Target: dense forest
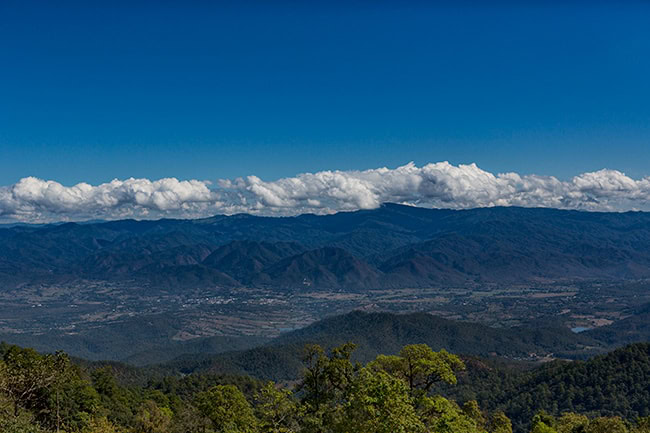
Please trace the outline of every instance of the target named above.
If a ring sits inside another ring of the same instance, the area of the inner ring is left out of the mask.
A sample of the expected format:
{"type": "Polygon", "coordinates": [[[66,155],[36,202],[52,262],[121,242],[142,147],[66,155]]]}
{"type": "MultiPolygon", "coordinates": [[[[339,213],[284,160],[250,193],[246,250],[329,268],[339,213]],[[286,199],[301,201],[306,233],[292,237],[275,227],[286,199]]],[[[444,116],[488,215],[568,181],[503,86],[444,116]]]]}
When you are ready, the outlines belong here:
{"type": "Polygon", "coordinates": [[[443,350],[435,351],[425,344],[406,345],[395,355],[380,355],[364,364],[353,360],[355,345],[350,343],[326,350],[314,343],[301,348],[303,370],[298,381],[280,384],[262,381],[246,376],[203,373],[164,375],[118,364],[73,362],[65,353],[40,354],[33,350],[5,344],[0,347],[0,431],[10,433],[44,433],[49,432],[112,433],[275,432],[389,433],[400,432],[491,433],[520,432],[543,433],[650,433],[650,344],[636,344],[587,361],[557,362],[534,369],[515,368],[473,358],[462,358],[443,350]]]}
{"type": "Polygon", "coordinates": [[[618,416],[628,419],[650,416],[650,344],[634,344],[585,361],[552,361],[536,368],[526,368],[525,365],[502,361],[481,359],[476,357],[463,357],[466,369],[458,375],[458,383],[453,385],[440,384],[433,390],[458,401],[478,400],[486,410],[503,410],[511,419],[514,426],[523,432],[535,413],[541,410],[554,414],[576,412],[593,417],[602,416],[618,416]]]}

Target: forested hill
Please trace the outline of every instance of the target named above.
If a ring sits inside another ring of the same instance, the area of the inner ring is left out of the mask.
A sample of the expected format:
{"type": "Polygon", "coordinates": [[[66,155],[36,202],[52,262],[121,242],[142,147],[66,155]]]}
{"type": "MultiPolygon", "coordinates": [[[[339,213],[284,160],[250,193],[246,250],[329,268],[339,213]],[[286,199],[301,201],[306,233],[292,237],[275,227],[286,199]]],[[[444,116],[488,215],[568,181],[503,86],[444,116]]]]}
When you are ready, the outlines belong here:
{"type": "Polygon", "coordinates": [[[587,345],[598,348],[599,343],[587,334],[576,334],[565,328],[547,327],[536,327],[494,328],[477,323],[450,320],[426,313],[396,314],[390,313],[353,311],[347,314],[329,317],[304,328],[283,335],[274,340],[272,344],[293,344],[316,343],[330,348],[351,341],[358,345],[355,354],[360,361],[367,362],[380,353],[396,353],[406,344],[424,343],[436,350],[445,349],[454,353],[473,354],[487,356],[492,355],[502,357],[525,357],[537,351],[540,356],[553,352],[557,355],[564,351],[572,351],[587,345]]]}
{"type": "Polygon", "coordinates": [[[526,429],[534,415],[541,410],[556,416],[566,412],[576,412],[590,416],[619,416],[631,420],[641,417],[650,416],[650,343],[637,343],[594,358],[587,361],[555,361],[529,371],[517,371],[507,365],[488,362],[476,358],[466,359],[467,371],[460,374],[457,386],[443,386],[437,390],[460,401],[477,399],[488,410],[502,410],[513,420],[513,424],[521,431],[526,429]]]}
{"type": "Polygon", "coordinates": [[[318,344],[328,349],[348,342],[356,343],[355,359],[367,363],[379,354],[396,354],[404,345],[424,343],[438,351],[444,348],[454,353],[527,359],[549,356],[565,356],[574,352],[589,353],[585,348],[603,351],[605,346],[585,334],[575,334],[564,328],[507,328],[497,329],[475,323],[452,321],[424,313],[402,314],[380,313],[367,313],[356,311],[343,315],[327,318],[302,329],[285,334],[260,347],[214,355],[184,355],[164,365],[166,371],[189,373],[202,371],[207,372],[251,375],[261,379],[294,380],[299,376],[302,366],[302,348],[307,344],[318,344]]]}
{"type": "Polygon", "coordinates": [[[219,287],[251,286],[287,289],[321,288],[354,289],[467,284],[477,282],[517,282],[554,279],[614,279],[650,277],[650,214],[641,212],[603,213],[509,207],[465,210],[439,210],[387,204],[377,209],[322,216],[308,215],[282,218],[260,217],[248,215],[218,216],[200,220],[117,221],[100,223],[29,226],[22,225],[0,228],[0,282],[4,287],[85,279],[117,281],[126,280],[154,288],[219,287]]]}

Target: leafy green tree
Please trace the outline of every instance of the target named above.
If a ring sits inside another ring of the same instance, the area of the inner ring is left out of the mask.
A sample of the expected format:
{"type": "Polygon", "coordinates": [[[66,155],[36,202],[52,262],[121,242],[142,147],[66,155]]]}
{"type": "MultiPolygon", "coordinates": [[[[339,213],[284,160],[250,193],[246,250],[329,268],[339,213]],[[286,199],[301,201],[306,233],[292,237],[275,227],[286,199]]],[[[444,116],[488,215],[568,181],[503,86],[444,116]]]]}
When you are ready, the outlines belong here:
{"type": "Polygon", "coordinates": [[[206,417],[195,407],[191,405],[182,405],[174,414],[172,421],[172,433],[192,433],[207,432],[213,423],[206,417]]]}
{"type": "Polygon", "coordinates": [[[486,425],[486,421],[480,408],[478,404],[475,400],[470,400],[465,403],[462,408],[464,414],[476,422],[477,426],[484,428],[486,425]]]}
{"type": "Polygon", "coordinates": [[[68,357],[61,353],[50,355],[41,355],[32,349],[24,349],[17,346],[10,346],[5,352],[0,365],[0,393],[4,394],[13,404],[14,416],[18,416],[21,408],[32,409],[45,405],[46,391],[50,389],[60,378],[61,373],[67,369],[69,362],[68,357]]]}
{"type": "Polygon", "coordinates": [[[464,368],[462,361],[456,356],[445,351],[435,352],[425,344],[405,346],[398,356],[379,356],[364,369],[350,361],[354,346],[349,344],[333,349],[329,357],[320,346],[312,345],[306,348],[304,377],[299,389],[303,392],[306,415],[303,419],[303,426],[307,432],[355,432],[422,431],[429,426],[433,431],[470,433],[483,432],[485,421],[481,412],[475,402],[469,403],[464,410],[454,403],[442,398],[431,398],[426,395],[433,385],[440,381],[456,383],[455,372],[464,368]]]}
{"type": "Polygon", "coordinates": [[[453,385],[457,381],[455,372],[465,369],[464,364],[460,358],[443,350],[435,352],[428,346],[424,344],[406,345],[397,356],[380,355],[368,366],[372,369],[385,371],[394,376],[405,380],[412,391],[419,390],[427,393],[435,383],[442,381],[453,385]]]}
{"type": "Polygon", "coordinates": [[[558,433],[581,433],[585,432],[589,424],[589,420],[586,416],[573,413],[569,412],[564,414],[558,418],[555,424],[558,433]]]}
{"type": "Polygon", "coordinates": [[[75,366],[68,364],[66,369],[62,371],[55,383],[48,391],[48,401],[41,409],[43,416],[44,423],[50,427],[70,431],[78,431],[87,425],[100,407],[100,399],[99,395],[89,382],[81,376],[81,371],[75,366]]]}
{"type": "Polygon", "coordinates": [[[326,402],[330,397],[330,391],[328,383],[328,367],[329,359],[326,355],[324,349],[320,346],[315,344],[305,345],[302,359],[305,366],[302,377],[302,381],[298,387],[299,390],[304,392],[303,403],[307,405],[310,411],[315,412],[319,410],[320,406],[326,402]]]}
{"type": "Polygon", "coordinates": [[[424,395],[420,400],[418,411],[427,428],[431,431],[437,433],[484,433],[485,431],[476,420],[466,414],[456,403],[441,396],[428,397],[424,395]]]}
{"type": "Polygon", "coordinates": [[[0,395],[0,408],[2,409],[0,412],[0,432],[5,433],[45,433],[45,431],[37,421],[32,413],[24,409],[19,408],[17,415],[14,411],[14,403],[1,394],[0,395]]]}
{"type": "Polygon", "coordinates": [[[650,433],[650,416],[638,418],[635,425],[631,430],[632,433],[650,433]]]}
{"type": "Polygon", "coordinates": [[[256,412],[260,423],[260,431],[264,433],[290,433],[299,431],[298,416],[299,410],[297,402],[293,398],[291,391],[284,389],[278,389],[273,382],[268,382],[259,392],[256,396],[257,402],[256,412]]]}
{"type": "Polygon", "coordinates": [[[94,370],[91,374],[92,384],[94,388],[100,396],[100,410],[101,414],[107,417],[112,423],[123,426],[134,426],[136,413],[134,412],[139,406],[142,400],[118,385],[111,367],[105,367],[94,370]]]}
{"type": "Polygon", "coordinates": [[[536,423],[535,423],[532,428],[531,433],[557,433],[557,431],[553,428],[545,423],[541,421],[540,421],[536,423]]]}
{"type": "Polygon", "coordinates": [[[512,424],[509,418],[502,411],[498,411],[491,416],[488,425],[488,431],[491,433],[512,433],[513,431],[512,424]]]}
{"type": "Polygon", "coordinates": [[[17,416],[7,417],[0,417],[0,431],[3,433],[47,433],[47,431],[41,428],[38,423],[34,420],[32,415],[19,410],[19,414],[17,416]]]}
{"type": "Polygon", "coordinates": [[[302,428],[307,432],[321,432],[330,431],[340,413],[340,409],[348,397],[353,382],[361,366],[351,363],[351,355],[356,346],[349,343],[336,348],[332,349],[330,355],[326,354],[323,348],[317,345],[306,345],[303,360],[305,367],[302,380],[297,388],[302,394],[302,428]]]}
{"type": "Polygon", "coordinates": [[[303,403],[307,404],[312,411],[317,412],[322,405],[330,402],[344,392],[353,379],[355,373],[360,368],[351,362],[351,356],[356,346],[350,342],[339,347],[332,349],[331,354],[327,355],[322,347],[318,345],[307,345],[304,350],[303,361],[305,368],[303,372],[303,377],[298,389],[304,392],[303,403]]]}
{"type": "Polygon", "coordinates": [[[198,394],[196,401],[197,406],[200,412],[210,420],[215,430],[225,433],[250,433],[257,432],[258,422],[254,415],[252,408],[241,391],[235,385],[217,385],[209,390],[198,394]]]}
{"type": "Polygon", "coordinates": [[[326,367],[327,382],[333,392],[342,392],[354,381],[355,375],[361,367],[352,363],[351,358],[352,354],[356,348],[356,345],[352,343],[346,343],[331,350],[331,353],[327,362],[326,367]]]}
{"type": "Polygon", "coordinates": [[[172,412],[166,407],[161,408],[152,400],[147,400],[140,405],[136,417],[134,433],[166,433],[170,431],[172,412]]]}
{"type": "Polygon", "coordinates": [[[99,417],[97,418],[92,418],[88,423],[81,431],[81,433],[120,433],[115,425],[114,425],[105,417],[99,417]]]}
{"type": "Polygon", "coordinates": [[[351,383],[351,390],[347,401],[342,408],[342,414],[333,430],[340,433],[409,433],[424,432],[424,425],[418,417],[413,405],[413,400],[404,382],[384,372],[374,372],[364,368],[351,383]]]}
{"type": "Polygon", "coordinates": [[[556,422],[555,418],[542,411],[533,416],[531,433],[558,433],[554,427],[556,422]]]}
{"type": "Polygon", "coordinates": [[[628,429],[624,421],[619,417],[599,417],[590,421],[585,433],[628,433],[628,429]]]}
{"type": "Polygon", "coordinates": [[[118,386],[112,371],[111,367],[102,367],[94,370],[91,375],[92,379],[92,383],[94,387],[99,394],[111,397],[118,395],[119,391],[119,386],[118,386]]]}

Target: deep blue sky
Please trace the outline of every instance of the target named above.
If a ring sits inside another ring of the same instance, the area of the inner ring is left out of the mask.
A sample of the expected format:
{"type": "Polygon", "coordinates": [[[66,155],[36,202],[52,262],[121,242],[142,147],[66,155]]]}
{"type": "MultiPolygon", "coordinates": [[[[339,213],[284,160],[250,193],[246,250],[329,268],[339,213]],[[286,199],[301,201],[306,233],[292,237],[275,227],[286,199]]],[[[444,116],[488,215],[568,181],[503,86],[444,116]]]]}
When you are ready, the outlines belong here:
{"type": "Polygon", "coordinates": [[[561,178],[604,167],[622,170],[636,178],[650,173],[650,2],[570,2],[566,4],[502,2],[480,7],[468,2],[458,6],[416,2],[192,2],[188,1],[116,2],[44,2],[3,0],[0,4],[0,185],[8,185],[30,174],[68,184],[84,181],[95,183],[132,176],[213,179],[255,174],[267,180],[321,169],[359,169],[448,160],[454,164],[475,162],[485,170],[555,175],[561,178]]]}

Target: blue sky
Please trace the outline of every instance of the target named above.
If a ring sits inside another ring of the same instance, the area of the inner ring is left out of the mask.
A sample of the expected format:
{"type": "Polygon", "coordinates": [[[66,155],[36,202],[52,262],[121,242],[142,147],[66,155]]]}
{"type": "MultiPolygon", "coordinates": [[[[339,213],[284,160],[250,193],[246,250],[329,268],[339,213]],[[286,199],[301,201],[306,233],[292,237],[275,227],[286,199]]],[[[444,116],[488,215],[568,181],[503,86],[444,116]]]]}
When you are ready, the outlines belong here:
{"type": "Polygon", "coordinates": [[[636,179],[650,174],[650,2],[567,2],[561,6],[543,2],[498,2],[481,6],[468,2],[171,2],[43,2],[3,0],[0,4],[0,185],[10,185],[29,175],[70,185],[83,181],[93,184],[131,177],[215,180],[253,174],[266,180],[329,169],[349,170],[400,166],[412,161],[421,166],[430,162],[473,163],[492,173],[511,171],[526,174],[552,175],[562,179],[603,168],[617,169],[636,179]]]}

